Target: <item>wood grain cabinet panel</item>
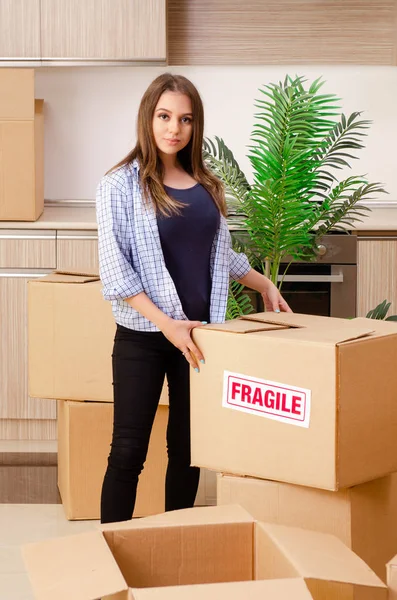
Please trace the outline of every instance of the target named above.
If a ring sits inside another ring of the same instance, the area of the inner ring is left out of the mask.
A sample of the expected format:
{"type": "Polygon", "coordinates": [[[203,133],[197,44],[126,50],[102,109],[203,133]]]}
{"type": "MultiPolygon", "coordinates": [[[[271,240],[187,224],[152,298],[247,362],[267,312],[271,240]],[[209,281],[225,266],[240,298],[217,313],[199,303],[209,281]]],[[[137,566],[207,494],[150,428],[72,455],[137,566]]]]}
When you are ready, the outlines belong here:
{"type": "Polygon", "coordinates": [[[27,348],[27,282],[32,277],[28,273],[20,272],[7,272],[1,269],[0,274],[0,362],[0,419],[56,419],[56,403],[51,400],[32,398],[28,397],[27,348]]]}
{"type": "Polygon", "coordinates": [[[239,0],[169,0],[168,19],[169,61],[170,65],[251,64],[286,65],[309,64],[347,64],[396,65],[396,0],[250,0],[246,2],[239,0]]]}
{"type": "Polygon", "coordinates": [[[367,313],[381,302],[386,299],[392,303],[388,314],[397,314],[397,237],[390,238],[389,237],[372,239],[368,238],[358,240],[358,276],[357,287],[358,295],[357,316],[366,316],[367,313]]]}
{"type": "Polygon", "coordinates": [[[41,54],[40,43],[40,0],[0,0],[0,59],[17,59],[22,58],[39,59],[41,54]]]}
{"type": "Polygon", "coordinates": [[[166,0],[41,0],[41,37],[42,59],[127,60],[147,60],[164,61],[166,57],[166,0]]]}
{"type": "Polygon", "coordinates": [[[9,269],[18,268],[35,268],[56,269],[56,230],[10,230],[0,229],[0,268],[5,268],[9,269]]]}
{"type": "Polygon", "coordinates": [[[98,258],[98,240],[97,233],[93,231],[74,231],[58,231],[57,238],[57,270],[76,271],[86,273],[98,273],[99,269],[98,258]]]}

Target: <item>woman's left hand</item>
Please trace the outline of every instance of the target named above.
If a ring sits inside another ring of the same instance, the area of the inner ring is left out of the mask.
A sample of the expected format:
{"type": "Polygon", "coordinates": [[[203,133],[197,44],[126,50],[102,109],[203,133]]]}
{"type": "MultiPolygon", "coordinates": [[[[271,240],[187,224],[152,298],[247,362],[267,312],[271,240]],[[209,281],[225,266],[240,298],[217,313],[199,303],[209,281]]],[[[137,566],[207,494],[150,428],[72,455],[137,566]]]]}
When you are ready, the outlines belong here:
{"type": "Polygon", "coordinates": [[[261,292],[266,311],[280,312],[280,310],[283,312],[293,312],[289,306],[280,293],[277,287],[269,280],[267,280],[265,290],[261,292]]]}

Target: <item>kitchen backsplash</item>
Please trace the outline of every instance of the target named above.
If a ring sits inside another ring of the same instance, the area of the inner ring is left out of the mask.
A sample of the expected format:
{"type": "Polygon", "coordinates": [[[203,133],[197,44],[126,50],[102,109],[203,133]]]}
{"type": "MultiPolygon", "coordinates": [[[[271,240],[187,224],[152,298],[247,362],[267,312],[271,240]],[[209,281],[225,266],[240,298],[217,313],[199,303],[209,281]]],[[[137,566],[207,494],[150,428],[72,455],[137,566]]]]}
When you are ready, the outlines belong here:
{"type": "Polygon", "coordinates": [[[96,186],[101,176],[133,147],[135,140],[135,122],[140,99],[147,86],[159,74],[167,70],[185,75],[196,84],[204,102],[206,119],[205,132],[208,137],[219,135],[230,146],[241,166],[249,176],[251,172],[246,154],[255,110],[254,99],[260,96],[258,88],[268,83],[283,80],[286,74],[304,75],[310,82],[321,75],[325,81],[323,93],[334,93],[342,98],[342,110],[346,114],[356,111],[363,111],[362,117],[374,121],[365,140],[366,148],[359,153],[359,160],[353,162],[354,174],[366,174],[370,180],[383,182],[389,193],[388,197],[383,195],[379,200],[397,201],[395,142],[397,135],[397,116],[395,100],[397,96],[397,69],[393,67],[329,66],[321,68],[317,66],[305,67],[286,67],[251,66],[143,67],[43,68],[36,70],[36,97],[45,99],[45,199],[50,200],[94,200],[96,186]]]}

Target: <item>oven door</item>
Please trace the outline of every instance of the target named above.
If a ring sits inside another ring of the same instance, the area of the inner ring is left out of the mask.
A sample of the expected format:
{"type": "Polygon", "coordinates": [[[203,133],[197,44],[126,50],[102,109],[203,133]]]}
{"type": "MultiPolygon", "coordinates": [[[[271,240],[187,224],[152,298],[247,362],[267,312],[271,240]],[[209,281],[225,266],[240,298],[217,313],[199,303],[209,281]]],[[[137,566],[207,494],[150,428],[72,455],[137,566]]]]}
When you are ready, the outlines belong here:
{"type": "Polygon", "coordinates": [[[293,311],[298,313],[345,318],[351,318],[356,316],[356,281],[357,269],[356,265],[299,264],[292,264],[289,268],[287,274],[283,275],[286,265],[281,265],[279,279],[283,281],[281,293],[293,311]]]}

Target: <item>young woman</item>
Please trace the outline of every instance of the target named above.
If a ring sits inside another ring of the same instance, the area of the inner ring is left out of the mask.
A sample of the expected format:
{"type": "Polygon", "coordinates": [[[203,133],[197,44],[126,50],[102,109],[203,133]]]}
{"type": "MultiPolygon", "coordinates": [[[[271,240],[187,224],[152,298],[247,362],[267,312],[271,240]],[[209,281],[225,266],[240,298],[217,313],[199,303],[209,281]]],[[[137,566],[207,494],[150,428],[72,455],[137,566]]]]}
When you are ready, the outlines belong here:
{"type": "Polygon", "coordinates": [[[230,277],[261,293],[267,310],[290,311],[274,284],[251,268],[245,255],[235,253],[230,246],[230,236],[226,220],[226,206],[222,184],[204,165],[202,155],[204,117],[202,101],[194,85],[186,77],[165,73],[154,80],[144,94],[138,112],[137,143],[129,155],[101,180],[97,193],[97,208],[100,272],[105,300],[110,300],[117,325],[112,358],[114,394],[114,426],[112,443],[101,498],[101,522],[112,522],[131,519],[133,513],[138,479],[146,458],[150,435],[164,380],[167,374],[169,393],[169,420],[167,432],[168,464],[166,479],[166,511],[193,506],[199,481],[199,469],[190,465],[189,364],[198,375],[205,358],[191,338],[192,329],[207,322],[224,322],[230,277]]]}

